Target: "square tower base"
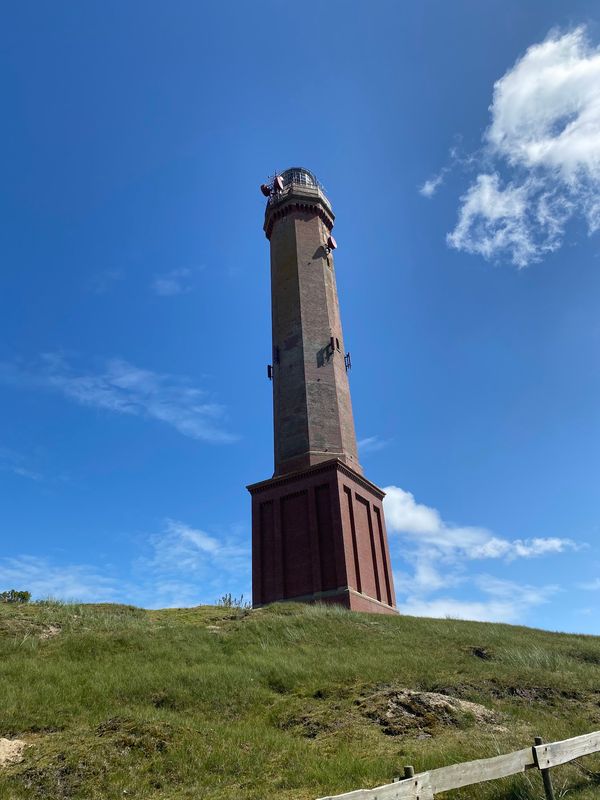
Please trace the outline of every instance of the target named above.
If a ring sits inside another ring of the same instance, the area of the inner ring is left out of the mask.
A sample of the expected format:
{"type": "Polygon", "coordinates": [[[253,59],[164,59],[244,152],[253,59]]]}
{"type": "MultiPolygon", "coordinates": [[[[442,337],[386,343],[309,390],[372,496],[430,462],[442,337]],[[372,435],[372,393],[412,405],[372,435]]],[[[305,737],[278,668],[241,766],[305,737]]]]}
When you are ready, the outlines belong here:
{"type": "Polygon", "coordinates": [[[253,607],[281,601],[337,603],[353,610],[380,613],[396,613],[393,583],[382,502],[385,493],[339,460],[335,459],[296,472],[251,485],[247,487],[252,496],[252,545],[253,607]]]}

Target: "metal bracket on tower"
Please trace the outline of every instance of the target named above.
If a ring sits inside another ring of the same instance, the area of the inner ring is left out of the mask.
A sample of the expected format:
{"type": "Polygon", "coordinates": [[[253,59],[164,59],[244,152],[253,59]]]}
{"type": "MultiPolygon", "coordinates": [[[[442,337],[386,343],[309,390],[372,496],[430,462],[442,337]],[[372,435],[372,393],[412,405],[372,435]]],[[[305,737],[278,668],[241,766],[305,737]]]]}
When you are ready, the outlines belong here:
{"type": "Polygon", "coordinates": [[[340,352],[340,342],[338,337],[330,336],[330,342],[328,347],[329,355],[333,355],[336,351],[340,352]]]}
{"type": "Polygon", "coordinates": [[[351,360],[351,356],[350,352],[347,352],[344,357],[344,361],[346,372],[350,370],[352,366],[351,360]]]}
{"type": "Polygon", "coordinates": [[[273,378],[273,366],[271,365],[267,365],[267,376],[269,380],[272,380],[273,378]]]}

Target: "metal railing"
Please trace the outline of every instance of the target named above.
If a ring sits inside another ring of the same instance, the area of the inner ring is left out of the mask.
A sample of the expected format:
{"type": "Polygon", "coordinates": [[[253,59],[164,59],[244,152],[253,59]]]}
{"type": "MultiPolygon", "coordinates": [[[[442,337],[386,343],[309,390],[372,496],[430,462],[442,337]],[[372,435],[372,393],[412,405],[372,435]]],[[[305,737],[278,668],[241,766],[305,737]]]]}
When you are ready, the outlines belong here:
{"type": "Polygon", "coordinates": [[[303,195],[307,197],[322,197],[329,206],[329,202],[324,192],[323,188],[319,185],[312,186],[304,183],[293,181],[289,181],[279,192],[274,192],[267,198],[267,205],[273,205],[283,200],[291,193],[303,195]]]}

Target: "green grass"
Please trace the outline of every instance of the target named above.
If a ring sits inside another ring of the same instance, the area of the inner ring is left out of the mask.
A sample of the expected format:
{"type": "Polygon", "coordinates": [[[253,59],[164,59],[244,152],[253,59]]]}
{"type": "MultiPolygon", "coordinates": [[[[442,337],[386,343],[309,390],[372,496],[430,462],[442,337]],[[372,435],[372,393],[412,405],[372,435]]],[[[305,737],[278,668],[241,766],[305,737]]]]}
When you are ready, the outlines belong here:
{"type": "MultiPolygon", "coordinates": [[[[512,626],[457,621],[352,614],[334,607],[283,605],[246,613],[217,607],[150,611],[114,605],[69,605],[50,603],[19,606],[0,605],[0,736],[23,738],[29,745],[24,762],[0,769],[0,800],[74,799],[215,800],[306,800],[390,781],[408,763],[418,771],[527,747],[538,733],[550,742],[600,728],[600,638],[555,634],[512,626]],[[394,687],[443,692],[479,703],[496,712],[504,730],[478,726],[467,716],[461,723],[432,729],[426,739],[416,731],[388,736],[373,709],[374,697],[394,687]]],[[[446,797],[506,800],[532,800],[543,797],[539,774],[532,773],[457,791],[446,797]]],[[[578,800],[598,798],[600,757],[594,756],[553,771],[557,791],[578,800]]]]}

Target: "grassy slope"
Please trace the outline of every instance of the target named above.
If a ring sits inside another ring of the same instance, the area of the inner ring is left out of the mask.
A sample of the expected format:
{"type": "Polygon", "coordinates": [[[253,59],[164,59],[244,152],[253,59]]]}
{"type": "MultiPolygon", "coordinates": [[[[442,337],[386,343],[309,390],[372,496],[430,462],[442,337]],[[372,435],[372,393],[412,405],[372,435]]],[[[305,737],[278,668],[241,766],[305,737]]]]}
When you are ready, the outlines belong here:
{"type": "MultiPolygon", "coordinates": [[[[554,634],[516,627],[449,620],[353,615],[336,608],[281,606],[244,614],[213,607],[149,612],[120,606],[79,606],[50,604],[15,607],[0,605],[0,736],[21,737],[31,744],[23,763],[0,770],[0,798],[162,799],[255,800],[266,798],[304,800],[388,781],[410,762],[418,771],[528,746],[536,733],[551,741],[600,728],[600,638],[554,634]],[[386,735],[378,722],[368,717],[357,702],[385,685],[452,692],[502,713],[506,732],[475,728],[468,723],[439,729],[432,738],[386,735]],[[473,655],[472,647],[486,648],[492,657],[487,661],[473,655]],[[46,640],[39,635],[52,624],[61,630],[46,640]]],[[[540,798],[540,775],[534,773],[455,792],[455,798],[540,798]]],[[[555,771],[556,788],[568,786],[577,800],[598,797],[598,790],[577,766],[555,771]]],[[[600,773],[600,757],[589,757],[583,766],[600,773]]]]}

